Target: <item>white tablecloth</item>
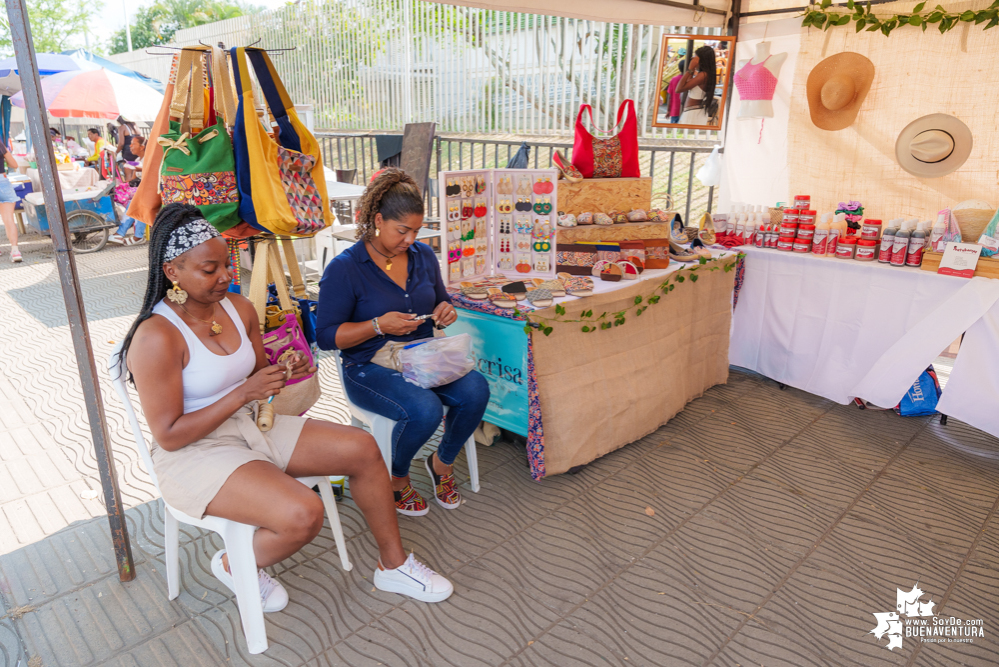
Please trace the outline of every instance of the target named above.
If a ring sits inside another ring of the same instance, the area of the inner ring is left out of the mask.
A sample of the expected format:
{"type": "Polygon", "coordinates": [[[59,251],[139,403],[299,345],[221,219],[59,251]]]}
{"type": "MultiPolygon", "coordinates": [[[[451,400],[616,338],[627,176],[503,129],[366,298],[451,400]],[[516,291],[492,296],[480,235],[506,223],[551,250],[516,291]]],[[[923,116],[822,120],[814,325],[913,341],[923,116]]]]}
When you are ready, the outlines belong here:
{"type": "Polygon", "coordinates": [[[940,275],[916,269],[744,247],[747,256],[744,282],[734,311],[729,359],[731,364],[753,370],[775,380],[846,405],[856,396],[883,407],[895,406],[922,371],[955,339],[968,332],[938,409],[999,437],[999,280],[976,278],[970,280],[940,275]]]}

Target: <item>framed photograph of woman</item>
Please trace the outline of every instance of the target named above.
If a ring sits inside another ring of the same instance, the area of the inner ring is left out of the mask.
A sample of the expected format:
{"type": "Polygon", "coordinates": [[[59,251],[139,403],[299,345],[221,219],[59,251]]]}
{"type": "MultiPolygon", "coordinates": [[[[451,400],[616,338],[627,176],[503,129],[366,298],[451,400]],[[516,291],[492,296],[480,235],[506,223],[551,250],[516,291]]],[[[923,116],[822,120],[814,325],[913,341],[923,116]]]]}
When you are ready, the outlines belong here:
{"type": "Polygon", "coordinates": [[[657,96],[653,102],[655,110],[652,126],[688,129],[720,130],[729,91],[729,78],[731,56],[734,50],[734,37],[706,35],[665,35],[661,44],[657,96]]]}

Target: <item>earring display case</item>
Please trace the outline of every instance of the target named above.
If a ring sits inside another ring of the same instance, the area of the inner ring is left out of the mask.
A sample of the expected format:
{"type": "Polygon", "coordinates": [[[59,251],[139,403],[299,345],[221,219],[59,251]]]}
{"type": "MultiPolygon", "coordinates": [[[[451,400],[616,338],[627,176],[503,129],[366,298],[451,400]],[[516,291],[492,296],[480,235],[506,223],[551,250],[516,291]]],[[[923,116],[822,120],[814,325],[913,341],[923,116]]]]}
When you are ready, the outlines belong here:
{"type": "Polygon", "coordinates": [[[557,210],[557,171],[553,169],[484,169],[440,172],[438,182],[444,186],[444,196],[439,198],[442,236],[442,246],[445,250],[445,278],[448,284],[472,281],[497,273],[512,279],[535,278],[555,278],[555,245],[557,210]]]}

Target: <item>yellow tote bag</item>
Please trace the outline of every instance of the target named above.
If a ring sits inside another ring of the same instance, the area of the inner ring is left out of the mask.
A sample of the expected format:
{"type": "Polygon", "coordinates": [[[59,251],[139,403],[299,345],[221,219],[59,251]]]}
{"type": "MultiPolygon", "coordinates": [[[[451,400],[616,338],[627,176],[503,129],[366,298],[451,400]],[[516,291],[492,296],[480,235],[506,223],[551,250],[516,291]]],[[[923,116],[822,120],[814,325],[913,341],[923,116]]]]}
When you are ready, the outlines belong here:
{"type": "Polygon", "coordinates": [[[267,53],[259,49],[238,47],[231,49],[231,62],[237,89],[238,107],[233,132],[233,140],[238,188],[241,196],[239,213],[242,219],[257,229],[283,235],[311,236],[331,224],[331,215],[319,144],[298,117],[293,105],[267,53]],[[251,64],[276,125],[277,141],[271,135],[258,118],[249,70],[251,64]]]}

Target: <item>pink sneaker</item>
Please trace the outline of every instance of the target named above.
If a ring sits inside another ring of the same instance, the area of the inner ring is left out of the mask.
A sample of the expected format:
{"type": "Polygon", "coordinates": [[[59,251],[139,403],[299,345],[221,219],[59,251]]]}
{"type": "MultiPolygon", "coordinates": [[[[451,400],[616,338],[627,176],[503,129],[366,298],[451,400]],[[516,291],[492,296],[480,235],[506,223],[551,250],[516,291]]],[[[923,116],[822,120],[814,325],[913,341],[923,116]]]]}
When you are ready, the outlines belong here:
{"type": "Polygon", "coordinates": [[[11,251],[11,263],[22,263],[22,257],[20,252],[15,246],[11,251]]]}

